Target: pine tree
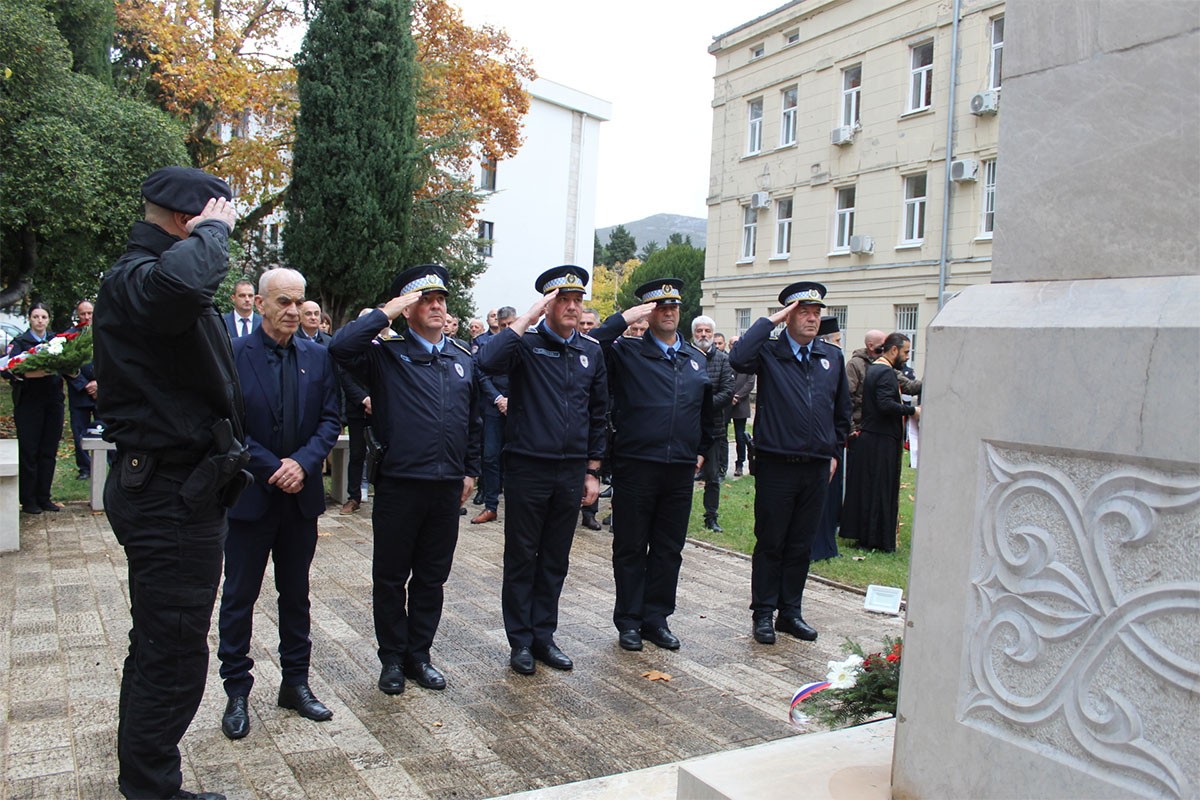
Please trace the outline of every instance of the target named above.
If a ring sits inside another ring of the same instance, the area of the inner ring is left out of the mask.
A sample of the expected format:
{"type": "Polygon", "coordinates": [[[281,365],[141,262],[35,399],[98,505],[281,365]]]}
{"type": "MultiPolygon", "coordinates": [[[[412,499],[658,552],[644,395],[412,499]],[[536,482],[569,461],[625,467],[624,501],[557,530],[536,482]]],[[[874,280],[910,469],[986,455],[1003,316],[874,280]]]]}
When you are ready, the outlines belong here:
{"type": "Polygon", "coordinates": [[[624,262],[635,257],[637,252],[637,246],[635,238],[629,233],[623,225],[617,225],[610,234],[609,242],[606,248],[607,252],[606,265],[611,266],[619,262],[624,262]]]}

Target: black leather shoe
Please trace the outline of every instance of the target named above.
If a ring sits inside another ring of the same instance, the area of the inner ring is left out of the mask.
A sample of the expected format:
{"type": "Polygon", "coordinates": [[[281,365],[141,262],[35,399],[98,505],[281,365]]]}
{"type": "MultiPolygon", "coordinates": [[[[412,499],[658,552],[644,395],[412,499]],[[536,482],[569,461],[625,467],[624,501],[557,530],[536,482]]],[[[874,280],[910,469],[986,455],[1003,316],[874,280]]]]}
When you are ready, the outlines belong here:
{"type": "Polygon", "coordinates": [[[213,792],[208,792],[194,793],[186,790],[180,789],[172,796],[171,800],[226,800],[226,795],[213,792]]]}
{"type": "Polygon", "coordinates": [[[601,530],[601,524],[597,521],[595,513],[585,511],[582,515],[582,526],[590,530],[597,531],[601,530]]]}
{"type": "Polygon", "coordinates": [[[766,616],[754,618],[753,637],[758,643],[765,644],[774,644],[776,641],[776,636],[771,617],[766,616]]]}
{"type": "Polygon", "coordinates": [[[52,512],[58,512],[62,510],[62,507],[52,502],[48,501],[40,504],[41,511],[52,512]]]}
{"type": "Polygon", "coordinates": [[[629,651],[641,651],[643,647],[642,637],[638,630],[634,629],[626,629],[619,632],[619,644],[622,649],[629,651]]]}
{"type": "Polygon", "coordinates": [[[250,724],[248,710],[248,695],[229,697],[221,722],[222,733],[230,740],[235,740],[243,738],[248,734],[250,724]]]}
{"type": "Polygon", "coordinates": [[[536,668],[530,647],[513,647],[510,657],[510,666],[516,672],[523,675],[530,675],[535,673],[536,668]]]}
{"type": "Polygon", "coordinates": [[[723,533],[724,531],[722,527],[718,523],[716,519],[705,519],[704,526],[706,529],[716,533],[723,533]]]}
{"type": "Polygon", "coordinates": [[[405,688],[405,676],[402,667],[398,664],[383,664],[378,682],[378,688],[384,693],[390,695],[398,695],[403,693],[405,688]]]}
{"type": "Polygon", "coordinates": [[[775,626],[776,630],[781,632],[788,633],[799,639],[806,641],[815,641],[818,637],[818,632],[804,621],[800,616],[786,616],[780,615],[777,620],[775,626]]]}
{"type": "Polygon", "coordinates": [[[573,661],[552,642],[545,644],[535,643],[531,649],[533,656],[551,668],[564,671],[573,669],[573,661]]]}
{"type": "Polygon", "coordinates": [[[313,721],[326,721],[332,718],[333,712],[329,709],[316,698],[307,684],[301,684],[292,686],[281,686],[278,699],[278,705],[283,708],[296,710],[300,716],[313,721]]]}
{"type": "Polygon", "coordinates": [[[21,508],[21,512],[26,514],[30,514],[34,515],[42,513],[42,509],[38,506],[24,505],[21,508]]]}
{"type": "Polygon", "coordinates": [[[665,625],[656,627],[646,626],[641,627],[641,637],[651,642],[661,649],[675,650],[679,649],[681,645],[680,641],[665,625]]]}
{"type": "Polygon", "coordinates": [[[446,686],[446,682],[442,673],[427,662],[411,663],[404,668],[404,675],[424,688],[435,690],[443,690],[446,686]]]}

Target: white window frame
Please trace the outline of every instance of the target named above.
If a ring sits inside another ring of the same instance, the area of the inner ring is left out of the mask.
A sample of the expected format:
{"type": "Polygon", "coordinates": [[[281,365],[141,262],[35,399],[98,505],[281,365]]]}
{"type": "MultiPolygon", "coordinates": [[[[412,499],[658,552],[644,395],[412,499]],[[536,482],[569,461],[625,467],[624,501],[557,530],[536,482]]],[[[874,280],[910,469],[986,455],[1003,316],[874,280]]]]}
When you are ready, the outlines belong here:
{"type": "Polygon", "coordinates": [[[763,98],[759,97],[748,101],[748,126],[747,155],[754,155],[760,153],[762,149],[763,133],[763,98]]]}
{"type": "Polygon", "coordinates": [[[783,34],[784,46],[788,46],[798,44],[800,40],[800,34],[798,29],[793,29],[783,34]]]}
{"type": "Polygon", "coordinates": [[[910,77],[907,107],[909,113],[926,110],[932,108],[932,88],[933,76],[934,42],[931,40],[911,46],[910,51],[910,77]],[[928,48],[928,64],[918,63],[924,60],[921,55],[928,48]]]}
{"type": "Polygon", "coordinates": [[[901,245],[918,245],[924,242],[925,232],[928,191],[928,180],[927,173],[905,176],[903,181],[904,201],[902,219],[903,225],[901,241],[901,245]],[[923,182],[923,186],[918,185],[923,182]]]}
{"type": "Polygon", "coordinates": [[[989,160],[984,160],[981,166],[982,178],[981,182],[982,198],[981,238],[993,238],[995,222],[996,182],[996,172],[997,160],[993,158],[989,160]]]}
{"type": "Polygon", "coordinates": [[[794,85],[781,90],[781,106],[780,147],[794,145],[797,140],[798,108],[798,86],[794,85]]]}
{"type": "Polygon", "coordinates": [[[894,331],[905,335],[909,337],[911,344],[909,363],[916,363],[918,348],[918,341],[917,337],[919,318],[919,304],[894,304],[895,324],[894,331]]]}
{"type": "Polygon", "coordinates": [[[785,258],[789,256],[791,243],[794,208],[794,201],[792,197],[776,200],[776,215],[774,251],[773,257],[780,258],[785,258]]]}
{"type": "Polygon", "coordinates": [[[761,58],[765,56],[765,43],[761,42],[750,47],[750,60],[753,61],[761,58]]]}
{"type": "Polygon", "coordinates": [[[735,327],[740,338],[751,325],[751,308],[735,308],[735,327]]]}
{"type": "Polygon", "coordinates": [[[494,253],[493,251],[494,239],[494,222],[481,220],[478,225],[477,231],[479,240],[478,249],[479,254],[485,257],[492,257],[494,253]]]}
{"type": "Polygon", "coordinates": [[[839,329],[843,334],[843,339],[848,328],[848,306],[828,306],[825,312],[825,316],[834,316],[837,320],[839,329]]]}
{"type": "Polygon", "coordinates": [[[480,180],[479,187],[481,191],[492,192],[496,191],[497,165],[497,160],[486,155],[481,158],[480,173],[480,180]]]}
{"type": "Polygon", "coordinates": [[[861,63],[847,68],[842,71],[842,85],[841,126],[861,128],[861,93],[862,67],[861,63]],[[850,85],[853,72],[857,74],[857,85],[850,85]]]}
{"type": "Polygon", "coordinates": [[[757,236],[757,210],[748,205],[743,207],[742,245],[740,261],[744,262],[753,261],[756,256],[757,236]]]}
{"type": "Polygon", "coordinates": [[[989,28],[991,41],[989,65],[989,89],[1000,90],[1002,81],[1002,62],[1004,39],[1004,17],[1000,16],[991,20],[989,28]]]}
{"type": "Polygon", "coordinates": [[[856,186],[839,187],[835,194],[835,220],[833,252],[849,252],[850,244],[850,238],[853,234],[856,198],[856,186]]]}

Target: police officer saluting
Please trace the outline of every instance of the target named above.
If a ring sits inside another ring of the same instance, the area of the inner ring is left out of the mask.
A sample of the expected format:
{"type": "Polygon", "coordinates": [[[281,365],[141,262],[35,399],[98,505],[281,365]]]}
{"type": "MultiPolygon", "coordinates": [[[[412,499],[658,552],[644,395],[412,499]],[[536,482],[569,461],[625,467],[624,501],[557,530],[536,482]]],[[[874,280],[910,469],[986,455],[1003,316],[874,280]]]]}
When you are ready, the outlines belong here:
{"type": "Polygon", "coordinates": [[[680,641],[668,628],[667,618],[674,612],[677,586],[690,511],[695,474],[713,442],[712,386],[705,365],[705,355],[678,334],[682,282],[676,278],[648,282],[636,290],[635,297],[644,303],[622,314],[614,314],[594,333],[605,350],[613,398],[614,451],[613,456],[613,565],[616,595],[613,618],[622,649],[640,651],[645,638],[662,649],[679,649],[680,641]],[[639,339],[620,336],[627,326],[648,318],[650,329],[639,339]]]}
{"type": "Polygon", "coordinates": [[[511,648],[510,667],[519,674],[533,674],[536,659],[555,669],[570,670],[574,663],[553,641],[558,622],[558,602],[569,564],[569,555],[580,507],[594,502],[599,492],[599,468],[605,445],[605,414],[608,398],[605,362],[597,341],[575,330],[582,312],[582,296],[589,276],[586,270],[573,264],[546,270],[534,283],[543,298],[483,346],[476,357],[481,369],[489,375],[508,374],[510,380],[505,467],[506,516],[502,604],[504,623],[511,648]]]}
{"type": "Polygon", "coordinates": [[[108,519],[128,558],[132,626],[121,686],[118,735],[119,789],[128,798],[225,798],[217,793],[194,794],[181,789],[179,743],[203,696],[208,664],[207,636],[221,571],[227,509],[241,487],[243,403],[228,336],[212,300],[228,269],[228,238],[235,219],[228,184],[195,168],[168,167],[152,173],[142,185],[146,219],[134,224],[126,250],[102,280],[95,311],[94,367],[97,382],[105,388],[98,396],[98,413],[107,425],[103,437],[117,444],[117,461],[104,490],[108,519]]]}
{"type": "Polygon", "coordinates": [[[802,597],[809,568],[811,546],[828,492],[828,484],[837,467],[837,454],[850,429],[851,403],[841,350],[817,339],[826,288],[817,282],[797,282],[785,288],[778,298],[784,308],[769,318],[759,318],[731,349],[730,362],[736,372],[757,375],[759,401],[753,426],[757,457],[755,508],[755,547],[752,560],[752,592],[753,636],[759,643],[774,644],[777,630],[811,642],[819,634],[801,617],[802,597]],[[771,331],[781,322],[786,322],[785,330],[774,336],[771,331]]]}
{"type": "Polygon", "coordinates": [[[334,359],[366,387],[372,403],[372,428],[384,449],[378,472],[372,518],[374,534],[373,577],[373,609],[381,671],[377,687],[387,695],[403,693],[406,676],[427,689],[442,690],[446,684],[443,674],[431,664],[430,651],[442,614],[444,584],[449,575],[458,534],[459,508],[472,491],[479,473],[481,435],[477,381],[471,353],[463,344],[443,334],[449,273],[441,265],[423,265],[403,271],[392,284],[392,300],[341,328],[329,348],[334,359]],[[402,314],[408,322],[408,331],[382,341],[376,335],[402,314]]]}

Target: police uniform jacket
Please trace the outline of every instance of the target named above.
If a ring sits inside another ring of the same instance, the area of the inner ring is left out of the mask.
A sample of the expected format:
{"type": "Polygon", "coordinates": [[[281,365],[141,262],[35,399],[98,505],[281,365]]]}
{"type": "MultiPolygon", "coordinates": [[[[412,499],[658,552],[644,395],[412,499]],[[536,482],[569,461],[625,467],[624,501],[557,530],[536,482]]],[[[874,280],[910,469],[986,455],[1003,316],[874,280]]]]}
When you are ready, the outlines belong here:
{"type": "Polygon", "coordinates": [[[383,310],[376,309],[341,328],[328,349],[336,362],[365,386],[372,402],[372,431],[386,450],[378,472],[385,477],[424,480],[461,480],[464,476],[479,477],[480,469],[481,430],[478,387],[474,362],[468,349],[454,338],[444,337],[440,353],[429,354],[411,335],[399,334],[385,340],[376,336],[390,322],[383,310]]]}
{"type": "Polygon", "coordinates": [[[105,388],[98,394],[97,413],[105,422],[104,438],[127,450],[170,451],[172,459],[181,463],[204,456],[213,443],[212,426],[220,419],[230,419],[235,437],[242,441],[243,401],[227,332],[212,300],[228,269],[228,227],[220,220],[207,220],[197,225],[186,239],[180,240],[155,225],[143,221],[135,222],[127,249],[102,279],[94,317],[94,361],[96,380],[105,388]]]}
{"type": "Polygon", "coordinates": [[[479,365],[488,376],[509,375],[510,389],[504,452],[546,459],[602,459],[605,447],[605,415],[608,403],[607,371],[599,343],[589,336],[576,332],[566,344],[542,332],[544,322],[519,336],[510,327],[500,331],[476,354],[479,365]]]}
{"type": "Polygon", "coordinates": [[[622,314],[614,314],[596,330],[596,337],[604,348],[613,397],[612,420],[616,432],[613,456],[662,463],[696,463],[697,455],[706,455],[714,440],[711,422],[713,411],[713,388],[707,371],[704,353],[682,339],[674,359],[670,361],[648,330],[641,338],[620,336],[627,326],[622,314]]]}
{"type": "Polygon", "coordinates": [[[806,370],[796,358],[786,333],[772,334],[773,325],[768,318],[759,318],[734,346],[730,356],[732,367],[738,372],[757,374],[758,400],[754,424],[754,440],[757,451],[785,456],[805,456],[825,459],[835,457],[850,430],[851,404],[843,357],[840,348],[815,339],[811,342],[811,360],[806,370]]]}

